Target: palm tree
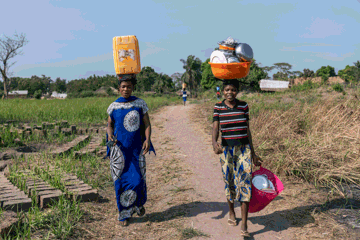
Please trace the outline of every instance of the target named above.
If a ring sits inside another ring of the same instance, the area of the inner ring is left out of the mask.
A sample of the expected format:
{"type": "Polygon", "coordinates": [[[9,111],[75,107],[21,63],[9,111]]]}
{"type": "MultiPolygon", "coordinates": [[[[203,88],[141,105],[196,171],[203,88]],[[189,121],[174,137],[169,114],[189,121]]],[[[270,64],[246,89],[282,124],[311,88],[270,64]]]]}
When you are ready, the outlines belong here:
{"type": "Polygon", "coordinates": [[[186,62],[183,58],[179,60],[184,64],[183,68],[186,69],[181,78],[182,81],[188,84],[190,92],[194,93],[194,97],[196,97],[196,91],[200,83],[201,77],[201,67],[202,61],[198,58],[192,55],[188,55],[186,62]]]}

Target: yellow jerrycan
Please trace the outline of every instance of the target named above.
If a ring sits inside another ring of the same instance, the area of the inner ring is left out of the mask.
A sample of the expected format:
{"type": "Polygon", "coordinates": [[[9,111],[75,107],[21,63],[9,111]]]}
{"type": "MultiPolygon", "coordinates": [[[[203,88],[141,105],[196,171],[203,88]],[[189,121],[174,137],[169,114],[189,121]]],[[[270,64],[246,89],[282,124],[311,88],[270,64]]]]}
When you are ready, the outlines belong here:
{"type": "Polygon", "coordinates": [[[113,49],[114,65],[116,74],[138,74],[141,70],[140,57],[139,44],[137,38],[133,34],[128,36],[119,36],[113,38],[113,49]]]}

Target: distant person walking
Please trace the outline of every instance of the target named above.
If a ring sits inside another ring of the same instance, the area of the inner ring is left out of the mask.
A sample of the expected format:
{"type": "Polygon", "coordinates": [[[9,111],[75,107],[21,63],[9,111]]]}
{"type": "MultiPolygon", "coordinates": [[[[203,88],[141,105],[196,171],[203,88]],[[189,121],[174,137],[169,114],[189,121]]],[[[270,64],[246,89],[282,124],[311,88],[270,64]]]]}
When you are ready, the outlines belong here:
{"type": "Polygon", "coordinates": [[[216,91],[217,100],[220,100],[220,87],[217,86],[216,89],[217,93],[216,91]]]}
{"type": "Polygon", "coordinates": [[[150,140],[151,132],[151,126],[148,113],[149,108],[144,100],[131,95],[137,80],[134,75],[126,75],[119,78],[119,91],[121,95],[115,102],[111,103],[107,110],[108,117],[107,138],[107,154],[110,158],[110,166],[112,179],[114,183],[117,204],[119,213],[118,220],[121,221],[123,226],[129,225],[129,220],[135,212],[140,216],[145,215],[145,210],[144,205],[147,200],[146,175],[146,171],[145,154],[150,151],[155,152],[150,140]]]}
{"type": "Polygon", "coordinates": [[[251,196],[252,162],[257,166],[261,165],[260,159],[254,152],[249,124],[249,108],[247,103],[236,99],[239,89],[239,82],[236,80],[225,80],[223,86],[223,90],[224,100],[215,104],[213,119],[213,134],[212,141],[214,152],[221,155],[220,160],[223,176],[225,183],[225,193],[229,207],[229,213],[228,224],[235,226],[237,225],[234,208],[234,200],[241,202],[241,213],[242,217],[241,228],[241,234],[245,237],[251,236],[247,230],[247,221],[249,206],[251,196]],[[221,145],[217,142],[220,129],[222,134],[221,145]]]}
{"type": "Polygon", "coordinates": [[[187,97],[187,93],[185,87],[183,90],[183,97],[184,107],[186,102],[187,97]]]}

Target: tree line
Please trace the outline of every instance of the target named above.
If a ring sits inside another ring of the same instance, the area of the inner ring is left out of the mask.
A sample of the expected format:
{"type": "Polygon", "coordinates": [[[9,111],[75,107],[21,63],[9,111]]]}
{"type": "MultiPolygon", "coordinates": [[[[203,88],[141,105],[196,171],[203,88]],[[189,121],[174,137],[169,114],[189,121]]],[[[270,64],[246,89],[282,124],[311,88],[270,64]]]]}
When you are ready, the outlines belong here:
{"type": "MultiPolygon", "coordinates": [[[[69,96],[91,96],[93,92],[102,87],[106,87],[108,95],[112,94],[111,86],[116,89],[118,86],[118,81],[116,75],[112,75],[98,76],[94,75],[86,78],[76,79],[66,82],[66,79],[57,78],[54,80],[44,75],[40,77],[35,75],[29,78],[13,77],[9,77],[9,69],[13,63],[10,63],[10,59],[23,53],[19,50],[28,42],[23,34],[19,35],[15,34],[12,38],[6,36],[0,39],[0,72],[3,81],[0,84],[0,95],[5,95],[11,90],[28,90],[28,96],[40,96],[55,91],[61,93],[68,93],[69,96]]],[[[170,76],[163,73],[158,73],[152,68],[148,66],[142,68],[140,73],[137,76],[137,84],[135,90],[140,92],[151,91],[162,94],[162,93],[171,92],[181,89],[182,82],[186,84],[192,95],[196,97],[199,92],[205,90],[214,89],[221,84],[220,80],[215,78],[212,72],[209,62],[209,57],[204,63],[192,54],[185,59],[179,59],[183,65],[184,73],[175,73],[170,76]]],[[[273,75],[273,79],[282,80],[290,80],[299,77],[311,78],[312,77],[322,77],[325,82],[330,77],[337,75],[334,68],[330,66],[323,66],[315,72],[309,69],[305,69],[302,71],[292,71],[292,65],[284,62],[272,64],[274,65],[261,67],[260,63],[253,59],[248,76],[239,80],[243,87],[255,90],[259,90],[259,80],[269,78],[269,72],[275,69],[278,71],[273,75]]],[[[352,67],[348,65],[343,69],[338,72],[338,76],[347,82],[358,83],[360,80],[360,61],[356,61],[352,67]]]]}

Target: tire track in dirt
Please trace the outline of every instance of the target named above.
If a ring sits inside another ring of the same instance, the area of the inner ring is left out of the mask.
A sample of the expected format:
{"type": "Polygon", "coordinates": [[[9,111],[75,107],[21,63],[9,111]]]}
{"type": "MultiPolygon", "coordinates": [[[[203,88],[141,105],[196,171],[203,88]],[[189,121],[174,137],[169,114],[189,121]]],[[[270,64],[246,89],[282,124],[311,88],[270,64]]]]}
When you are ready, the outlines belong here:
{"type": "MultiPolygon", "coordinates": [[[[211,236],[203,239],[234,239],[241,238],[240,231],[240,225],[235,227],[227,225],[228,209],[224,192],[224,183],[222,178],[219,157],[212,152],[211,136],[204,135],[202,131],[196,130],[195,124],[191,123],[189,112],[195,105],[178,106],[168,106],[156,117],[166,119],[164,126],[164,134],[175,138],[175,143],[182,154],[187,156],[184,161],[188,164],[193,173],[190,180],[194,185],[195,192],[193,195],[193,201],[197,203],[191,209],[188,217],[193,227],[211,236]]],[[[249,214],[248,229],[252,236],[252,239],[292,239],[292,231],[289,227],[291,224],[284,218],[274,219],[277,215],[269,211],[271,204],[268,209],[255,214],[249,214]]],[[[239,204],[237,202],[236,207],[237,218],[239,222],[241,216],[239,204]]]]}

